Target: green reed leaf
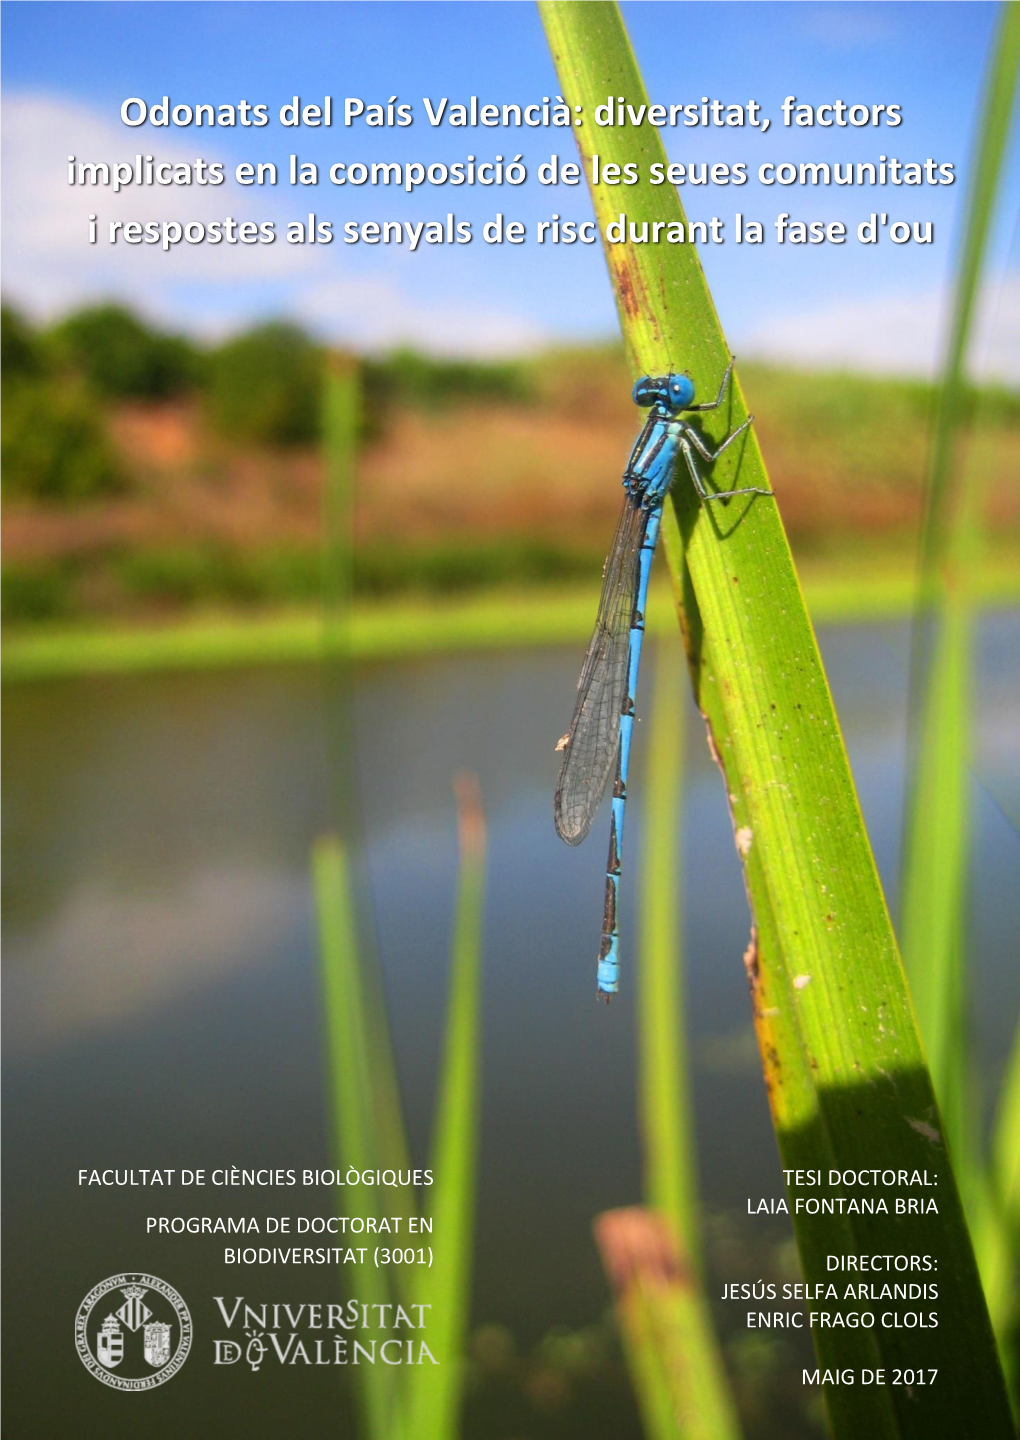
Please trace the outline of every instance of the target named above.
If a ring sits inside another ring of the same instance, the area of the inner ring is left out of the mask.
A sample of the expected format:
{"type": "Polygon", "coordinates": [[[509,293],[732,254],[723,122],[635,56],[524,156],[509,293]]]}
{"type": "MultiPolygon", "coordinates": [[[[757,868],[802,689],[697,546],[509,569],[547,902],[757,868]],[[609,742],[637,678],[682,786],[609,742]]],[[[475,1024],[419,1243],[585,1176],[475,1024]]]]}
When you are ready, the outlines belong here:
{"type": "MultiPolygon", "coordinates": [[[[775,1129],[786,1168],[926,1171],[938,1177],[937,1214],[794,1214],[794,1228],[806,1280],[825,1282],[828,1255],[931,1254],[939,1261],[939,1326],[908,1350],[939,1371],[944,1383],[929,1391],[890,1386],[825,1387],[832,1432],[838,1437],[1010,1436],[1013,1428],[994,1340],[891,925],[857,799],[837,719],[780,516],[781,498],[742,497],[725,505],[703,506],[681,478],[664,515],[663,533],[694,687],[725,782],[752,912],[753,928],[745,964],[775,1129]]],[[[634,375],[687,367],[704,394],[714,394],[730,354],[694,245],[628,242],[605,249],[634,375]]],[[[615,94],[637,106],[647,99],[618,9],[610,3],[548,2],[540,7],[565,100],[583,105],[587,123],[575,131],[586,169],[595,148],[604,162],[634,163],[645,178],[651,162],[666,162],[659,132],[649,125],[594,131],[593,108],[615,94]]],[[[904,1356],[902,1329],[814,1329],[815,1345],[823,1368],[895,1367],[904,1356]]],[[[597,219],[603,227],[623,210],[633,221],[687,221],[676,192],[643,182],[626,188],[591,186],[597,219]]],[[[754,430],[716,465],[710,478],[717,489],[769,485],[754,430]]],[[[736,379],[727,404],[704,429],[711,444],[747,415],[736,379]]],[[[918,1191],[884,1190],[889,1205],[918,1191]]],[[[678,84],[683,79],[683,49],[676,56],[678,84]]]]}

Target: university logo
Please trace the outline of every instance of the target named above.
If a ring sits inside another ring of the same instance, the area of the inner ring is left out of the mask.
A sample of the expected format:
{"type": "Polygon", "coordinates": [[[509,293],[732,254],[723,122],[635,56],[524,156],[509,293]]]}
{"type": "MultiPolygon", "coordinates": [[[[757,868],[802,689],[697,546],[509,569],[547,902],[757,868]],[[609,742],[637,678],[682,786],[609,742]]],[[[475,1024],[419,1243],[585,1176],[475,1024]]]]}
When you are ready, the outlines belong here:
{"type": "Polygon", "coordinates": [[[171,1378],[184,1363],[192,1343],[192,1321],[182,1297],[167,1283],[151,1275],[127,1273],[109,1277],[90,1292],[79,1308],[75,1322],[75,1345],[85,1366],[98,1380],[115,1389],[134,1391],[151,1389],[171,1378]]]}

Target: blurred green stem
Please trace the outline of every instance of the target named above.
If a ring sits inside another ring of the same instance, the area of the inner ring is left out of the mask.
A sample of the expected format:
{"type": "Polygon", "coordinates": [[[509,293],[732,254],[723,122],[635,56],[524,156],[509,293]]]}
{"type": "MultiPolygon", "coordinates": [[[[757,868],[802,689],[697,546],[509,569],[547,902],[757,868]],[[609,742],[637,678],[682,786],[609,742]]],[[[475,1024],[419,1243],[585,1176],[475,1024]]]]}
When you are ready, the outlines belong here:
{"type": "MultiPolygon", "coordinates": [[[[351,854],[358,854],[359,823],[356,801],[357,785],[351,633],[352,618],[354,519],[358,462],[358,440],[361,412],[361,383],[359,361],[353,355],[333,351],[324,365],[322,423],[323,442],[322,559],[323,671],[326,750],[331,821],[351,854]]],[[[366,989],[365,1023],[372,1028],[366,1054],[373,1073],[371,1092],[381,1153],[392,1168],[408,1169],[407,1148],[381,972],[375,949],[374,926],[358,924],[361,960],[361,979],[366,989]]],[[[413,1197],[402,1187],[394,1192],[392,1209],[407,1222],[413,1212],[413,1197]]]]}
{"type": "Polygon", "coordinates": [[[646,820],[640,870],[641,960],[638,995],[640,1085],[646,1203],[669,1218],[677,1227],[687,1253],[697,1265],[700,1260],[699,1208],[684,994],[681,899],[684,706],[683,679],[676,645],[658,644],[655,654],[656,674],[652,704],[647,767],[646,820]]]}
{"type": "MultiPolygon", "coordinates": [[[[364,986],[347,852],[337,837],[320,838],[313,849],[313,872],[318,919],[331,1105],[336,1163],[342,1169],[370,1170],[393,1164],[380,1149],[369,1038],[378,1027],[369,1023],[371,1002],[364,986]]],[[[356,1368],[355,1394],[359,1405],[362,1430],[366,1440],[399,1440],[403,1433],[400,1423],[398,1373],[385,1366],[365,1365],[356,1368]]],[[[350,1265],[344,1271],[345,1288],[357,1302],[371,1306],[392,1302],[387,1272],[373,1265],[350,1265]]],[[[338,1190],[338,1207],[348,1218],[379,1219],[379,1195],[374,1187],[343,1188],[338,1190]]],[[[366,1329],[365,1336],[386,1339],[388,1331],[366,1329]]]]}
{"type": "Polygon", "coordinates": [[[414,1285],[416,1301],[430,1304],[427,1339],[439,1366],[423,1365],[411,1372],[409,1407],[411,1440],[454,1440],[459,1432],[465,1368],[465,1352],[470,1311],[480,1100],[481,993],[486,832],[477,777],[462,773],[456,781],[460,842],[460,866],[449,979],[444,1058],[438,1096],[432,1156],[433,1180],[426,1209],[434,1233],[422,1241],[435,1247],[432,1267],[421,1272],[414,1285]]]}
{"type": "Polygon", "coordinates": [[[909,768],[902,912],[903,951],[915,1006],[963,1198],[973,1223],[983,1183],[979,1131],[973,1120],[979,1109],[969,1043],[969,979],[966,955],[966,901],[970,855],[969,808],[973,674],[974,591],[982,554],[981,508],[983,477],[977,464],[968,464],[961,443],[966,422],[973,417],[965,363],[1010,125],[1020,59],[1020,3],[1003,5],[999,30],[990,55],[969,186],[965,232],[958,263],[951,330],[944,363],[927,476],[919,597],[911,669],[911,709],[919,742],[909,768]]]}

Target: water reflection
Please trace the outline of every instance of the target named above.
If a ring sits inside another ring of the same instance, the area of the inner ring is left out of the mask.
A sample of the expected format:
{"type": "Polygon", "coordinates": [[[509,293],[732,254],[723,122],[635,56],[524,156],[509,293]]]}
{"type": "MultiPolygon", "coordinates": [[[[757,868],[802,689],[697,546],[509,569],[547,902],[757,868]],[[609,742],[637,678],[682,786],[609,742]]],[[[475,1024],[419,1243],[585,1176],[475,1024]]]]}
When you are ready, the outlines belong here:
{"type": "MultiPolygon", "coordinates": [[[[79,1164],[325,1164],[318,992],[307,851],[328,818],[320,680],[311,668],[63,682],[12,689],[6,703],[6,1015],[8,1215],[20,1252],[7,1282],[24,1341],[42,1354],[95,1277],[125,1266],[124,1233],[138,1240],[137,1197],[80,1197],[69,1181],[79,1164]],[[51,1261],[61,1302],[35,1292],[38,1254],[51,1261]]],[[[557,841],[550,818],[556,742],[569,715],[579,653],[567,650],[467,656],[368,666],[356,675],[358,770],[366,892],[376,921],[414,1145],[425,1151],[438,1055],[456,861],[451,776],[464,767],[479,773],[490,827],[476,1319],[500,1321],[527,1342],[559,1323],[585,1325],[603,1313],[607,1296],[587,1230],[596,1210],[636,1199],[640,1172],[634,1116],[634,886],[625,880],[621,920],[625,995],[609,1009],[594,1004],[593,963],[600,917],[603,827],[577,852],[557,841]]],[[[741,955],[747,936],[746,904],[719,782],[697,723],[690,725],[684,852],[685,921],[702,1185],[711,1210],[730,1213],[777,1180],[777,1162],[752,1039],[741,955]]],[[[1020,984],[1012,960],[1020,914],[1016,715],[1020,698],[1020,614],[990,616],[981,625],[981,699],[971,946],[981,1053],[993,1086],[1020,1006],[1020,984]]],[[[870,833],[894,904],[904,755],[906,631],[897,625],[829,629],[821,639],[870,833]]],[[[203,1294],[219,1284],[218,1252],[164,1243],[148,1252],[203,1294]]],[[[639,865],[644,756],[638,734],[632,789],[630,873],[639,865]]],[[[224,1273],[225,1286],[255,1282],[224,1273]]],[[[335,1279],[313,1277],[317,1294],[335,1279]]]]}

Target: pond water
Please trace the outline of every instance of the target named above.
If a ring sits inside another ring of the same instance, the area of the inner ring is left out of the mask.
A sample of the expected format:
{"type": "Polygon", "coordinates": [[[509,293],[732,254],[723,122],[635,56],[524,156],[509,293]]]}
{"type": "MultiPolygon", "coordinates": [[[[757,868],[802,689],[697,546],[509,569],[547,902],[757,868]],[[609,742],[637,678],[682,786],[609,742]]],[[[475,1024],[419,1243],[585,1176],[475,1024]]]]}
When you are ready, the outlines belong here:
{"type": "MultiPolygon", "coordinates": [[[[321,676],[310,666],[216,673],[86,679],[12,687],[6,696],[5,864],[6,1319],[11,1435],[138,1435],[138,1417],[84,1373],[71,1346],[71,1317],[94,1282],[121,1269],[152,1269],[192,1298],[196,1332],[210,1322],[211,1295],[334,1300],[336,1274],[226,1267],[222,1239],[145,1236],[144,1216],[329,1210],[331,1200],[243,1194],[224,1207],[219,1192],[78,1189],[79,1167],[330,1165],[309,847],[328,822],[321,676]]],[[[556,743],[569,715],[580,652],[574,647],[369,664],[355,675],[358,786],[364,862],[416,1158],[424,1164],[439,1052],[457,855],[452,779],[459,769],[478,773],[489,827],[481,1146],[473,1322],[505,1326],[525,1351],[555,1327],[588,1327],[604,1318],[608,1293],[589,1233],[596,1212],[639,1199],[641,1157],[635,1120],[634,931],[644,780],[640,740],[636,750],[622,916],[625,994],[607,1009],[592,998],[606,836],[602,824],[576,852],[558,842],[550,820],[556,743]]],[[[683,834],[684,917],[701,1181],[706,1206],[730,1256],[785,1240],[783,1222],[747,1219],[746,1197],[780,1192],[781,1178],[757,1061],[741,957],[749,921],[721,785],[691,710],[683,834]]],[[[995,1090],[1020,1008],[1015,938],[1019,928],[1020,612],[983,619],[973,800],[974,854],[970,949],[985,1098],[995,1090]]],[[[907,630],[898,624],[827,628],[820,637],[872,841],[894,908],[904,766],[907,630]]],[[[203,1360],[162,1390],[147,1435],[184,1434],[197,1397],[211,1425],[243,1421],[245,1435],[314,1434],[335,1400],[335,1371],[266,1374],[256,1409],[250,1376],[214,1373],[203,1360]]],[[[477,1434],[634,1434],[610,1407],[576,1431],[547,1407],[531,1429],[476,1422],[477,1434]]],[[[806,1419],[779,1428],[763,1418],[750,1435],[816,1433],[806,1419]]]]}

